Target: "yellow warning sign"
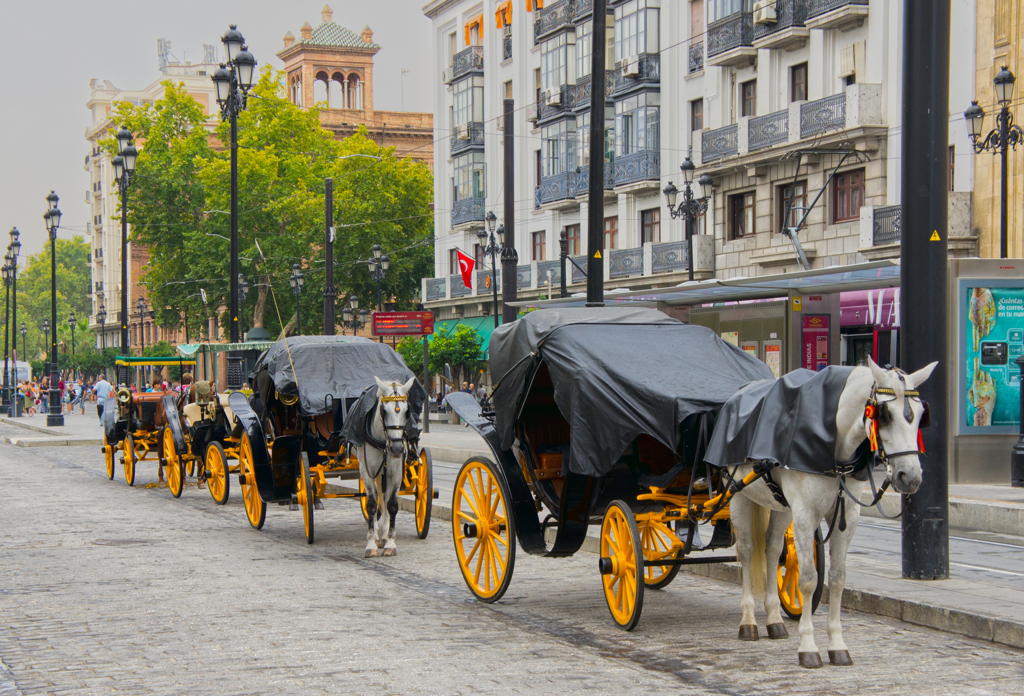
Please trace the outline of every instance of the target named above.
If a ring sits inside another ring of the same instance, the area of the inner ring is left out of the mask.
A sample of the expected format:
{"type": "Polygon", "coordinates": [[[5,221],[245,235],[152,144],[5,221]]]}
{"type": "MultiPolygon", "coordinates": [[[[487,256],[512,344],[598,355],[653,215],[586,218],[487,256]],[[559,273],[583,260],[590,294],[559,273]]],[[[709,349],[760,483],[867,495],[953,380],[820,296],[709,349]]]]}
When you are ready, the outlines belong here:
{"type": "Polygon", "coordinates": [[[792,297],[792,311],[797,312],[802,310],[802,297],[792,297]]]}
{"type": "Polygon", "coordinates": [[[598,259],[602,258],[602,256],[600,250],[596,250],[598,251],[595,251],[594,258],[598,259]]]}
{"type": "Polygon", "coordinates": [[[941,239],[936,229],[931,236],[929,241],[941,241],[941,239]]]}

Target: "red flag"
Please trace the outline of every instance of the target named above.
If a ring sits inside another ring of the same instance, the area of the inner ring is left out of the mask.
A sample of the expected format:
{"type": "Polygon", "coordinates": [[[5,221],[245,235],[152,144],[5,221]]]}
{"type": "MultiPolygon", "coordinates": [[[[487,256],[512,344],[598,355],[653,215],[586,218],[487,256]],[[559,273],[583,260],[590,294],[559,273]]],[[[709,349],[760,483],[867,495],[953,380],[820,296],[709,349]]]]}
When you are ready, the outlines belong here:
{"type": "Polygon", "coordinates": [[[472,274],[475,264],[475,260],[460,250],[456,248],[459,266],[464,282],[467,287],[472,288],[472,274]]]}

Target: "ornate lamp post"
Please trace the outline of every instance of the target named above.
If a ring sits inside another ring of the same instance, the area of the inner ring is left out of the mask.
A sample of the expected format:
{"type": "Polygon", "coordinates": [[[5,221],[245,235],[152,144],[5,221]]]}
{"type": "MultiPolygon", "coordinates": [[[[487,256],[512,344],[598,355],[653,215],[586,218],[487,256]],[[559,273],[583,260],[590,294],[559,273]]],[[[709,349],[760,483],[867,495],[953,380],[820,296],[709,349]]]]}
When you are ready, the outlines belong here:
{"type": "Polygon", "coordinates": [[[359,330],[365,325],[368,313],[366,309],[358,309],[359,300],[357,296],[353,295],[348,298],[348,304],[344,306],[342,311],[343,327],[352,329],[353,335],[357,335],[359,330]]]}
{"type": "Polygon", "coordinates": [[[984,119],[984,111],[977,101],[973,101],[971,106],[963,113],[968,125],[970,140],[975,151],[979,154],[986,151],[1001,155],[1000,258],[1008,258],[1008,151],[1011,146],[1015,150],[1017,145],[1024,142],[1024,131],[1013,123],[1013,117],[1009,107],[1013,95],[1015,76],[1003,65],[993,80],[997,101],[1001,109],[996,117],[996,128],[982,139],[984,119]]]}
{"type": "Polygon", "coordinates": [[[60,222],[61,212],[57,206],[59,198],[52,190],[46,197],[48,209],[44,215],[44,219],[48,230],[51,247],[51,311],[50,324],[53,328],[52,335],[50,339],[50,354],[49,411],[47,417],[47,426],[64,426],[64,420],[60,400],[60,392],[58,386],[60,379],[59,371],[57,365],[56,274],[56,240],[60,222]]]}
{"type": "MultiPolygon", "coordinates": [[[[47,348],[47,352],[49,349],[49,334],[51,325],[49,319],[44,318],[41,325],[44,332],[44,344],[47,348]]],[[[50,356],[48,352],[43,354],[47,359],[47,363],[50,356]]]]}
{"type": "Polygon", "coordinates": [[[232,23],[222,38],[228,62],[222,64],[212,77],[216,90],[216,97],[221,110],[221,118],[230,122],[230,185],[231,191],[230,214],[230,267],[229,271],[230,293],[229,307],[230,319],[230,343],[239,343],[239,295],[238,278],[239,274],[238,213],[238,142],[237,121],[239,113],[246,108],[248,92],[251,88],[255,71],[256,61],[245,45],[244,38],[232,23]]]}
{"type": "Polygon", "coordinates": [[[0,401],[0,412],[9,413],[11,401],[10,398],[10,388],[9,333],[9,322],[11,271],[11,263],[10,250],[5,257],[5,262],[2,268],[2,275],[5,288],[5,323],[4,370],[3,379],[2,398],[0,401]]]}
{"type": "Polygon", "coordinates": [[[103,304],[101,304],[96,314],[96,318],[97,324],[100,328],[101,338],[101,352],[105,350],[105,324],[107,316],[107,313],[103,304]]]}
{"type": "Polygon", "coordinates": [[[504,231],[503,225],[498,226],[495,230],[496,217],[493,211],[489,211],[485,217],[487,230],[480,229],[477,234],[483,253],[491,257],[491,282],[493,297],[493,311],[495,328],[499,327],[497,285],[497,278],[496,255],[502,251],[502,243],[504,231]]]}
{"type": "MultiPolygon", "coordinates": [[[[243,274],[239,273],[237,276],[239,291],[240,304],[244,306],[250,287],[243,274]]],[[[240,325],[241,337],[245,339],[244,325],[240,325]]],[[[244,314],[240,309],[240,314],[244,317],[244,314]]]]}
{"type": "Polygon", "coordinates": [[[681,166],[685,181],[684,200],[676,207],[676,202],[679,191],[670,181],[664,190],[670,214],[673,219],[683,216],[685,220],[685,231],[688,248],[689,281],[694,281],[693,236],[695,232],[696,217],[707,210],[713,186],[713,181],[709,175],[705,173],[700,178],[698,182],[701,188],[701,198],[695,200],[692,190],[692,184],[695,167],[691,159],[687,157],[681,166]]]}
{"type": "Polygon", "coordinates": [[[72,346],[72,378],[75,378],[75,328],[77,324],[77,321],[73,310],[69,312],[68,324],[71,330],[72,346]]]}
{"type": "MultiPolygon", "coordinates": [[[[8,248],[11,254],[11,265],[12,291],[11,302],[12,306],[11,315],[11,322],[13,326],[17,326],[18,322],[17,317],[17,267],[21,244],[19,240],[20,234],[15,226],[10,232],[11,241],[8,248]]],[[[12,358],[16,363],[18,354],[16,333],[12,338],[13,343],[12,358]]],[[[23,334],[22,350],[24,354],[26,350],[23,334]]]]}
{"type": "MultiPolygon", "coordinates": [[[[145,318],[147,307],[147,300],[141,295],[137,301],[136,306],[140,322],[139,330],[140,350],[139,355],[141,358],[144,354],[145,344],[145,318]]],[[[139,386],[141,392],[145,387],[146,373],[145,366],[140,368],[143,384],[139,386]]]]}
{"type": "MultiPolygon", "coordinates": [[[[27,329],[26,323],[22,320],[20,328],[20,332],[22,337],[22,346],[23,352],[27,355],[27,347],[26,343],[27,329]]],[[[16,362],[17,352],[15,347],[14,355],[15,357],[15,364],[14,371],[16,375],[17,373],[16,362]]],[[[12,319],[14,311],[13,302],[12,302],[12,319]]],[[[46,320],[43,321],[46,323],[46,320]]],[[[13,325],[13,318],[12,323],[13,325]]]]}
{"type": "Polygon", "coordinates": [[[302,335],[301,319],[300,296],[302,288],[304,284],[304,274],[302,273],[300,265],[297,263],[292,265],[292,275],[288,278],[296,300],[296,320],[297,328],[296,335],[302,335]]]}
{"type": "MultiPolygon", "coordinates": [[[[120,319],[121,325],[120,346],[125,355],[128,355],[129,337],[128,325],[129,319],[128,278],[129,259],[127,251],[128,239],[127,223],[128,193],[138,154],[133,144],[133,134],[123,126],[116,135],[119,152],[112,160],[121,199],[121,300],[120,319]]],[[[125,381],[121,386],[125,386],[130,372],[124,369],[125,381]]]]}
{"type": "MultiPolygon", "coordinates": [[[[382,247],[376,242],[372,248],[373,257],[368,262],[368,268],[372,279],[376,281],[377,287],[377,312],[383,312],[382,299],[382,282],[386,276],[386,272],[389,267],[389,258],[386,254],[382,256],[382,247]]],[[[383,336],[380,336],[378,341],[383,342],[383,336]]]]}

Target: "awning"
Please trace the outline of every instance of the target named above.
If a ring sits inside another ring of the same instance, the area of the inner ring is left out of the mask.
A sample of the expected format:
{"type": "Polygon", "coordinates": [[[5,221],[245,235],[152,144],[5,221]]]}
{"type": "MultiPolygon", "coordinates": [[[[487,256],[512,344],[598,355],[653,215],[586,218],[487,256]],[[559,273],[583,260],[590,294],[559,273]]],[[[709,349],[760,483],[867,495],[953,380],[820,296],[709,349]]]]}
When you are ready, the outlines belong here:
{"type": "Polygon", "coordinates": [[[192,357],[198,353],[203,353],[207,354],[234,351],[241,351],[254,350],[263,351],[274,345],[274,341],[250,341],[252,342],[230,343],[211,343],[189,344],[179,344],[176,348],[181,355],[192,357]]]}
{"type": "Polygon", "coordinates": [[[460,324],[476,330],[478,334],[483,340],[481,347],[481,352],[483,359],[487,356],[489,349],[490,336],[494,329],[494,318],[491,316],[483,316],[479,317],[463,318],[457,320],[443,321],[435,321],[435,333],[439,333],[446,336],[452,334],[460,324]]]}
{"type": "Polygon", "coordinates": [[[498,4],[495,14],[496,24],[496,29],[503,29],[505,25],[510,25],[512,21],[512,4],[511,0],[506,0],[498,4]]]}
{"type": "Polygon", "coordinates": [[[115,361],[116,365],[136,367],[141,366],[195,366],[196,360],[184,357],[145,357],[117,356],[115,361]]]}
{"type": "Polygon", "coordinates": [[[483,24],[483,13],[474,17],[467,22],[464,29],[465,35],[465,42],[467,46],[471,46],[471,30],[473,26],[478,26],[481,40],[482,42],[484,25],[483,24]]]}

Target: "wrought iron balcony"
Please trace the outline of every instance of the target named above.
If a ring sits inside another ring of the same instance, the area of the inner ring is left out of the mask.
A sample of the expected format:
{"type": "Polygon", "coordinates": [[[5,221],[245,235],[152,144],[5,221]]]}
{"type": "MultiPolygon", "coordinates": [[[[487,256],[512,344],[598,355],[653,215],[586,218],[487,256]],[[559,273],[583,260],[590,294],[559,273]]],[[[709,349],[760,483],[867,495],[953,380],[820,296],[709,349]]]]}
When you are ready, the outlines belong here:
{"type": "Polygon", "coordinates": [[[451,131],[450,150],[452,155],[474,147],[484,147],[484,125],[480,122],[472,122],[461,126],[453,127],[451,131]]]}
{"type": "Polygon", "coordinates": [[[482,72],[484,68],[483,61],[483,46],[470,46],[454,55],[452,67],[452,81],[471,72],[482,72]]]}
{"type": "Polygon", "coordinates": [[[575,0],[573,11],[573,19],[578,21],[582,18],[591,14],[593,9],[593,0],[575,0]]]}
{"type": "Polygon", "coordinates": [[[542,99],[537,104],[538,123],[555,118],[572,110],[575,104],[577,90],[575,85],[563,85],[559,87],[559,96],[556,103],[548,104],[546,98],[542,94],[542,99]]]}
{"type": "MultiPolygon", "coordinates": [[[[579,111],[589,107],[592,93],[592,76],[588,75],[579,79],[575,86],[575,94],[573,98],[573,110],[579,111]]],[[[606,100],[610,100],[612,95],[615,83],[615,70],[606,70],[605,91],[606,100]]]]}
{"type": "Polygon", "coordinates": [[[561,200],[574,199],[573,184],[575,172],[567,171],[562,173],[541,178],[539,188],[539,200],[540,206],[549,203],[561,200]]]}
{"type": "Polygon", "coordinates": [[[872,234],[874,246],[897,244],[901,242],[901,206],[896,206],[875,207],[873,213],[873,225],[872,234]]]}
{"type": "Polygon", "coordinates": [[[461,274],[457,274],[449,276],[449,280],[451,284],[451,292],[450,297],[454,298],[466,296],[472,294],[472,289],[466,285],[461,274]]]}
{"type": "Polygon", "coordinates": [[[635,74],[626,75],[626,60],[622,61],[613,73],[614,82],[611,94],[620,95],[647,84],[660,84],[660,56],[656,54],[640,54],[638,58],[637,70],[635,74]]]}
{"type": "Polygon", "coordinates": [[[748,150],[753,151],[762,149],[788,141],[788,123],[789,113],[787,109],[763,116],[750,118],[748,125],[748,150]]]}
{"type": "Polygon", "coordinates": [[[807,0],[775,0],[773,5],[775,13],[775,21],[767,24],[754,25],[753,35],[754,41],[791,27],[803,27],[807,12],[807,0]]]}
{"type": "Polygon", "coordinates": [[[733,124],[719,129],[702,131],[702,151],[701,160],[705,163],[721,159],[725,157],[738,154],[738,124],[733,124]]]}
{"type": "Polygon", "coordinates": [[[689,268],[689,255],[687,241],[671,241],[673,242],[656,243],[652,245],[652,272],[656,273],[676,271],[689,268]]]}
{"type": "Polygon", "coordinates": [[[806,138],[833,130],[844,130],[846,123],[846,96],[845,91],[835,95],[800,105],[800,138],[806,138]]]}
{"type": "Polygon", "coordinates": [[[807,25],[812,28],[834,28],[845,29],[862,23],[869,13],[869,0],[807,0],[807,25]]]}
{"type": "Polygon", "coordinates": [[[452,215],[452,226],[473,222],[483,222],[485,218],[485,199],[482,197],[478,198],[468,198],[456,201],[453,206],[452,215]]]}
{"type": "Polygon", "coordinates": [[[425,282],[426,289],[425,290],[426,296],[424,301],[432,301],[446,298],[446,284],[447,278],[441,278],[427,278],[425,282]]]}
{"type": "Polygon", "coordinates": [[[585,283],[587,278],[584,272],[579,269],[583,268],[585,272],[587,268],[588,258],[584,255],[570,256],[575,263],[576,264],[568,264],[572,266],[570,277],[571,275],[571,284],[585,283]]]}
{"type": "Polygon", "coordinates": [[[609,278],[613,279],[618,278],[643,275],[643,247],[638,248],[620,249],[612,249],[608,250],[609,262],[609,278]]]}
{"type": "Polygon", "coordinates": [[[541,261],[537,263],[538,287],[546,287],[548,280],[548,271],[551,270],[551,279],[552,287],[555,291],[559,288],[561,281],[561,261],[557,259],[555,260],[541,261]]]}
{"type": "Polygon", "coordinates": [[[739,12],[709,24],[707,30],[707,55],[709,59],[737,48],[748,47],[752,48],[753,32],[753,25],[752,12],[739,12]]]}
{"type": "Polygon", "coordinates": [[[632,183],[649,180],[660,181],[660,150],[643,150],[617,157],[614,163],[614,178],[615,186],[621,186],[632,183]]]}
{"type": "Polygon", "coordinates": [[[691,43],[689,47],[688,66],[688,74],[692,74],[704,70],[704,41],[691,43]]]}
{"type": "Polygon", "coordinates": [[[539,43],[546,36],[560,29],[572,26],[573,4],[568,0],[561,0],[537,11],[534,27],[535,43],[539,43]]]}
{"type": "MultiPolygon", "coordinates": [[[[576,168],[574,187],[574,195],[578,197],[588,195],[589,191],[589,178],[590,170],[589,165],[576,168]]],[[[613,190],[615,183],[615,167],[613,162],[606,161],[604,164],[604,190],[609,191],[613,190]]]]}
{"type": "Polygon", "coordinates": [[[532,283],[532,269],[530,264],[517,265],[517,290],[528,289],[532,283]]]}

